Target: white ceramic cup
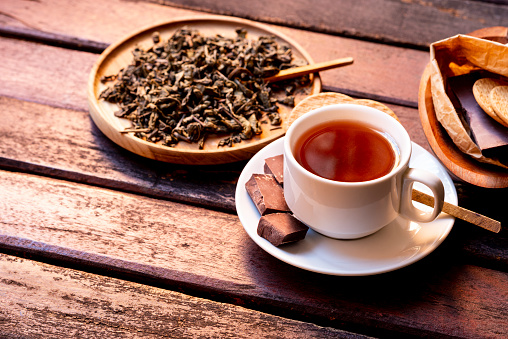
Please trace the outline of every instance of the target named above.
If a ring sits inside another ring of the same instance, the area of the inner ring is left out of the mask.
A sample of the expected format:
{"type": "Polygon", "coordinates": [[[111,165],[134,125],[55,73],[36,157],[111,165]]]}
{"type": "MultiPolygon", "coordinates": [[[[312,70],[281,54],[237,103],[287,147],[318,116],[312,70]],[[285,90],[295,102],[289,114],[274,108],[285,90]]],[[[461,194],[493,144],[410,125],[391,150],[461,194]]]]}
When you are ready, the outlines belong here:
{"type": "Polygon", "coordinates": [[[286,202],[295,216],[315,231],[332,238],[345,239],[354,239],[369,235],[379,230],[393,221],[400,215],[406,219],[424,223],[434,220],[441,211],[444,199],[444,188],[442,182],[436,175],[422,169],[408,168],[412,149],[411,140],[406,130],[396,119],[376,109],[364,106],[351,104],[337,104],[320,108],[307,113],[295,120],[286,133],[284,143],[284,191],[286,202]],[[389,136],[395,143],[399,153],[398,164],[387,174],[374,180],[359,182],[341,182],[327,179],[314,174],[300,165],[294,155],[296,142],[306,132],[313,128],[337,120],[344,120],[361,122],[389,136]],[[419,182],[429,187],[434,195],[434,206],[431,212],[426,212],[416,208],[411,201],[413,182],[419,182]]]}

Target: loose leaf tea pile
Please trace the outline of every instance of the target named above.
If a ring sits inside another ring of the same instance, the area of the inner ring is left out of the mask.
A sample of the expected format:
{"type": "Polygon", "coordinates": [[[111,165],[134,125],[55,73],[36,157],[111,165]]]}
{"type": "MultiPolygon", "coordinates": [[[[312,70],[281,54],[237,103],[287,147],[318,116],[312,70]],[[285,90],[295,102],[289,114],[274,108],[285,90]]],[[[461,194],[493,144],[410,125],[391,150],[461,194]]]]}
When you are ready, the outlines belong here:
{"type": "Polygon", "coordinates": [[[294,107],[294,92],[296,87],[308,85],[308,77],[267,85],[263,79],[278,73],[282,69],[295,67],[290,47],[279,45],[273,37],[263,36],[254,41],[246,39],[247,30],[237,29],[237,38],[227,38],[222,36],[204,37],[198,31],[182,28],[164,43],[157,32],[152,35],[153,46],[145,50],[137,46],[132,52],[133,62],[115,75],[106,76],[101,79],[102,83],[114,81],[114,85],[101,92],[100,98],[119,105],[116,116],[128,119],[132,122],[132,127],[125,130],[144,140],[168,146],[174,146],[181,141],[192,143],[197,142],[201,150],[208,135],[224,135],[218,146],[230,146],[243,140],[248,140],[261,132],[260,123],[269,123],[275,126],[280,125],[281,121],[278,111],[278,102],[294,107]],[[273,95],[274,89],[285,94],[277,99],[273,95]]]}

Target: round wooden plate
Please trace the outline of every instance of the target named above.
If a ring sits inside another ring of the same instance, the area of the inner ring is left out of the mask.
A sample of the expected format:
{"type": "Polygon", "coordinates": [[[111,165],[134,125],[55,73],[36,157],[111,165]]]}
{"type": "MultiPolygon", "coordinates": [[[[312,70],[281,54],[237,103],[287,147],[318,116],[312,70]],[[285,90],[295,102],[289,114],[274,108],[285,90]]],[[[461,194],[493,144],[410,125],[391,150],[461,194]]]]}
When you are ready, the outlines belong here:
{"type": "MultiPolygon", "coordinates": [[[[159,32],[162,40],[166,40],[177,30],[185,26],[189,28],[196,29],[204,36],[213,36],[217,34],[227,37],[236,37],[236,29],[244,27],[247,31],[247,39],[256,39],[260,36],[274,36],[279,43],[289,46],[292,50],[295,59],[301,59],[312,65],[313,61],[309,54],[298,44],[288,37],[264,25],[241,19],[227,17],[216,16],[212,17],[196,17],[174,20],[145,28],[126,37],[120,41],[108,47],[101,55],[91,70],[88,85],[88,102],[91,117],[100,130],[111,140],[122,147],[134,153],[148,158],[171,163],[205,165],[227,163],[248,159],[266,145],[284,135],[285,128],[274,129],[270,124],[261,124],[262,133],[247,141],[243,141],[231,147],[217,147],[219,141],[224,137],[209,137],[205,143],[204,149],[200,150],[197,144],[191,144],[183,142],[178,143],[176,147],[170,147],[145,141],[129,133],[120,133],[126,128],[131,126],[131,122],[126,119],[115,117],[114,113],[119,109],[117,105],[98,99],[100,94],[107,86],[101,83],[100,78],[105,75],[117,74],[120,69],[130,64],[132,60],[131,52],[137,45],[146,48],[152,45],[152,32],[159,32]]],[[[313,76],[310,84],[305,90],[295,94],[295,102],[297,103],[307,96],[319,93],[321,89],[321,81],[319,76],[313,76]]],[[[282,120],[286,119],[292,108],[279,103],[279,112],[282,120]]]]}
{"type": "MultiPolygon", "coordinates": [[[[419,100],[418,105],[420,118],[424,132],[431,148],[437,157],[450,172],[458,178],[466,182],[476,186],[488,188],[504,188],[508,187],[508,171],[496,166],[481,163],[473,159],[469,156],[461,152],[455,145],[437,119],[434,108],[431,91],[430,70],[429,64],[424,71],[421,80],[419,90],[419,100]]],[[[469,33],[469,35],[496,41],[504,43],[508,42],[507,38],[508,28],[502,27],[492,27],[469,33]]]]}

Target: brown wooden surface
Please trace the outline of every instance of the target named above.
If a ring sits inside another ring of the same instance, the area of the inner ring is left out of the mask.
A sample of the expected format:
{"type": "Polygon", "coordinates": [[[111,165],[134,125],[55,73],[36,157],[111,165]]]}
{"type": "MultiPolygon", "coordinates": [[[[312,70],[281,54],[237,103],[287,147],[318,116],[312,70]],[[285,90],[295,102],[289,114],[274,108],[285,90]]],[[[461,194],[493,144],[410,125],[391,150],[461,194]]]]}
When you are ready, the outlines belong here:
{"type": "MultiPolygon", "coordinates": [[[[498,235],[458,220],[449,236],[436,251],[414,265],[390,273],[369,277],[332,277],[304,271],[283,263],[263,251],[247,236],[235,213],[234,188],[245,161],[229,165],[193,166],[166,164],[139,157],[115,145],[99,131],[89,117],[86,96],[87,77],[101,50],[127,34],[165,19],[209,14],[226,14],[277,24],[272,27],[293,38],[305,48],[316,62],[352,56],[354,65],[321,73],[324,89],[381,101],[396,113],[414,141],[430,151],[418,117],[418,86],[429,57],[425,46],[435,40],[489,26],[507,25],[507,5],[500,1],[321,1],[267,2],[200,1],[194,2],[95,0],[69,3],[63,0],[31,1],[0,1],[0,197],[0,300],[0,336],[13,337],[123,336],[218,337],[254,337],[274,335],[280,337],[352,337],[365,335],[379,337],[424,337],[503,338],[508,336],[508,243],[506,226],[498,235]]],[[[485,189],[455,181],[461,206],[507,223],[504,203],[508,190],[485,189]]]]}
{"type": "Polygon", "coordinates": [[[461,335],[503,332],[504,319],[495,319],[496,305],[507,303],[506,295],[499,295],[508,282],[507,273],[460,263],[461,252],[453,242],[446,243],[428,259],[394,273],[375,277],[355,278],[330,277],[303,271],[283,263],[271,257],[259,248],[248,238],[236,216],[220,212],[205,211],[201,208],[92,187],[25,174],[5,172],[1,175],[0,190],[2,229],[0,242],[5,249],[16,254],[25,253],[29,257],[52,262],[56,262],[148,283],[155,283],[191,294],[203,295],[265,311],[335,327],[344,322],[345,329],[358,331],[366,319],[376,328],[375,334],[397,330],[412,336],[419,332],[449,334],[456,332],[461,335]],[[488,322],[490,330],[477,329],[477,322],[488,322]],[[378,319],[376,305],[383,309],[383,317],[378,319]],[[206,212],[206,228],[203,227],[203,216],[206,212]],[[435,326],[428,332],[429,322],[435,326]],[[478,313],[478,308],[486,311],[478,313]]]}
{"type": "Polygon", "coordinates": [[[210,301],[159,288],[61,267],[36,262],[0,253],[0,296],[0,336],[9,338],[48,337],[54,338],[85,337],[159,338],[164,337],[226,337],[245,338],[284,337],[288,332],[295,338],[365,338],[352,333],[287,319],[229,304],[210,301]]]}
{"type": "Polygon", "coordinates": [[[214,13],[233,15],[261,21],[305,28],[305,29],[366,39],[380,40],[389,43],[405,44],[424,48],[433,42],[457,34],[472,31],[487,26],[508,25],[508,8],[505,0],[475,1],[446,0],[434,1],[348,0],[344,1],[324,0],[313,0],[311,8],[307,0],[280,1],[266,0],[259,0],[252,3],[232,0],[219,1],[209,0],[161,0],[166,4],[179,6],[185,8],[208,11],[214,13]]]}

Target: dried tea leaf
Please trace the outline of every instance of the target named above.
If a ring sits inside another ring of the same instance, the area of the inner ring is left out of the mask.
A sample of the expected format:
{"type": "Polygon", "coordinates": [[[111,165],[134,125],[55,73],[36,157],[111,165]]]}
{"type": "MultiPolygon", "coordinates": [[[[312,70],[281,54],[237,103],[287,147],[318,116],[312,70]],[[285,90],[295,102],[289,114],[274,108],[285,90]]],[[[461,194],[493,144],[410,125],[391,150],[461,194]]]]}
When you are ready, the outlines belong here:
{"type": "Polygon", "coordinates": [[[144,140],[173,147],[181,141],[198,144],[201,149],[208,135],[227,135],[218,146],[230,146],[261,133],[260,121],[268,120],[274,125],[281,125],[277,102],[294,107],[294,98],[291,94],[299,86],[308,86],[308,77],[267,85],[262,78],[275,74],[282,69],[296,66],[291,49],[278,43],[274,37],[262,36],[255,40],[248,40],[246,29],[237,29],[237,38],[227,38],[220,35],[205,37],[197,31],[184,27],[176,32],[165,42],[157,31],[152,34],[153,45],[145,50],[137,46],[132,52],[132,63],[116,74],[103,77],[101,82],[113,83],[101,93],[99,98],[118,105],[120,109],[114,116],[130,119],[132,126],[125,130],[144,140]],[[278,100],[272,97],[272,87],[282,88],[286,93],[287,97],[278,100]]]}

